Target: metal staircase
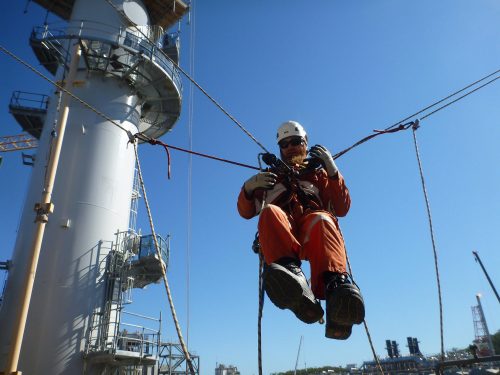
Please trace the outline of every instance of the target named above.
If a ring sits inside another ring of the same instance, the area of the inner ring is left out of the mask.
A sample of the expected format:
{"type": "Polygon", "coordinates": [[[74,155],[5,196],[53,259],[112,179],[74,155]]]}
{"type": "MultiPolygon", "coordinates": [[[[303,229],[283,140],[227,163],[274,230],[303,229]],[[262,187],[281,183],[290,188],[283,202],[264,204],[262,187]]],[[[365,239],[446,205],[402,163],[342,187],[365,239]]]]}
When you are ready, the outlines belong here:
{"type": "Polygon", "coordinates": [[[102,306],[94,312],[86,337],[85,356],[88,365],[99,363],[120,368],[125,371],[139,369],[145,373],[158,364],[160,358],[161,314],[159,319],[137,314],[124,309],[126,305],[132,303],[131,292],[132,288],[142,288],[149,284],[159,281],[162,277],[161,268],[167,266],[169,254],[168,241],[157,235],[162,255],[159,259],[156,253],[152,235],[141,236],[133,231],[118,232],[113,243],[109,245],[103,242],[100,246],[111,246],[108,255],[100,261],[105,271],[104,301],[102,306]]]}

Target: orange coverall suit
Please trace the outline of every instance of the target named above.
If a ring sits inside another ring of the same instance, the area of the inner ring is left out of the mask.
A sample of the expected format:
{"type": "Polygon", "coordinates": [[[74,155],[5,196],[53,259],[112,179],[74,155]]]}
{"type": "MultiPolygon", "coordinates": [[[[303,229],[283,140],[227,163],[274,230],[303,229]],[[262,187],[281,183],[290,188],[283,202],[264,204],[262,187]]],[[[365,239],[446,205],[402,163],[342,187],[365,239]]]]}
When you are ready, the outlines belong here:
{"type": "Polygon", "coordinates": [[[309,260],[311,269],[311,288],[317,299],[325,299],[325,288],[323,278],[323,272],[329,271],[342,273],[346,272],[346,258],[343,240],[338,223],[337,216],[346,216],[350,206],[350,196],[342,175],[338,174],[338,178],[329,178],[325,170],[319,170],[305,171],[292,182],[283,177],[278,176],[277,182],[271,190],[257,189],[250,198],[242,188],[239,195],[237,204],[239,213],[243,218],[248,219],[260,214],[258,225],[259,239],[262,253],[267,265],[283,257],[290,257],[309,260]],[[263,199],[265,204],[261,211],[263,199]]]}

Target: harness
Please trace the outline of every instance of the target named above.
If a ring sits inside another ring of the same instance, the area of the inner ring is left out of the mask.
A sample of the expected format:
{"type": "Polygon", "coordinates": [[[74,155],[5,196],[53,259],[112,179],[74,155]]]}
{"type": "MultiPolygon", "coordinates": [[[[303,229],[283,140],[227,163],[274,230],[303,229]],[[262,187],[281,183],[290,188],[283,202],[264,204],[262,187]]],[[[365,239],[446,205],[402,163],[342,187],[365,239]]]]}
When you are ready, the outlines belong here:
{"type": "Polygon", "coordinates": [[[304,167],[297,169],[292,168],[286,164],[281,160],[272,154],[262,154],[262,160],[269,165],[268,171],[275,173],[278,176],[277,183],[282,183],[287,190],[279,196],[273,203],[280,207],[286,212],[292,215],[296,213],[302,213],[306,211],[316,211],[324,209],[322,202],[317,196],[303,189],[300,183],[301,178],[311,174],[315,174],[318,170],[322,168],[321,162],[317,159],[308,159],[304,167]]]}

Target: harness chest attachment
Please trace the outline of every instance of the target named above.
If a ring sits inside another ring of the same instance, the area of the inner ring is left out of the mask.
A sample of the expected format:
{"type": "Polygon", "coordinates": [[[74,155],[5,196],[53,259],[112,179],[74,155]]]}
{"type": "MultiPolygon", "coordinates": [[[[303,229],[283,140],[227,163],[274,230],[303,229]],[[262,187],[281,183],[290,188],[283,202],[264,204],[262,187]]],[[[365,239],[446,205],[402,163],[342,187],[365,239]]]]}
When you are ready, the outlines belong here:
{"type": "Polygon", "coordinates": [[[322,202],[313,194],[304,190],[300,184],[300,178],[309,174],[314,173],[323,167],[321,161],[316,158],[306,159],[305,167],[298,170],[292,168],[274,154],[268,153],[259,154],[259,165],[262,170],[261,160],[269,166],[268,170],[278,175],[278,181],[282,183],[286,188],[286,192],[274,203],[286,210],[291,212],[295,211],[293,206],[299,205],[302,211],[309,209],[314,211],[322,209],[322,202]]]}

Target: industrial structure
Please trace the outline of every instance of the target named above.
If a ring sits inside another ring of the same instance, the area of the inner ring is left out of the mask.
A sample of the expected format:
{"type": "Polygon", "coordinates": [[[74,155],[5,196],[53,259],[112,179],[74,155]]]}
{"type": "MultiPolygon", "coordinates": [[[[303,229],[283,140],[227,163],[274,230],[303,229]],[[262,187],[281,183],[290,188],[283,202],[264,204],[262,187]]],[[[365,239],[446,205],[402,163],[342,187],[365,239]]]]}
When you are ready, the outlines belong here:
{"type": "MultiPolygon", "coordinates": [[[[8,109],[28,135],[16,136],[3,142],[4,151],[38,147],[35,158],[31,159],[33,171],[12,259],[1,264],[8,274],[0,311],[0,371],[10,372],[20,371],[24,374],[180,374],[183,361],[176,344],[161,342],[162,317],[149,317],[129,311],[132,290],[159,281],[168,264],[169,248],[168,238],[156,236],[161,255],[157,254],[152,235],[140,235],[135,226],[139,194],[135,172],[134,148],[130,143],[130,136],[138,132],[156,138],[169,131],[181,114],[182,82],[176,65],[180,56],[177,37],[164,32],[177,23],[188,10],[188,6],[181,0],[33,0],[65,21],[55,25],[47,24],[33,29],[29,42],[38,60],[58,83],[82,101],[69,96],[64,90],[56,89],[52,95],[17,92],[13,93],[8,109]],[[53,171],[53,189],[47,190],[48,170],[53,171]],[[21,352],[13,350],[20,331],[21,352]],[[23,321],[23,306],[30,306],[23,321]],[[40,196],[49,198],[44,204],[40,196]]],[[[199,360],[195,355],[192,359],[198,372],[199,360]]]]}
{"type": "Polygon", "coordinates": [[[240,375],[240,373],[237,368],[236,366],[232,366],[232,365],[227,366],[223,364],[218,364],[216,367],[215,371],[215,375],[240,375]]]}
{"type": "Polygon", "coordinates": [[[478,305],[471,307],[472,311],[474,328],[475,337],[474,344],[477,348],[477,356],[480,357],[492,356],[495,355],[495,352],[492,340],[483,311],[482,306],[480,299],[480,294],[477,294],[476,297],[478,305]]]}
{"type": "Polygon", "coordinates": [[[389,375],[410,374],[415,374],[424,375],[449,373],[452,374],[456,373],[465,367],[469,369],[475,367],[489,368],[498,371],[498,366],[500,363],[500,356],[494,354],[488,351],[484,352],[482,357],[478,357],[475,350],[471,350],[471,347],[465,349],[448,351],[443,358],[439,355],[424,356],[420,350],[418,338],[413,337],[407,337],[409,354],[402,355],[399,350],[399,346],[395,340],[386,340],[387,357],[378,359],[378,363],[373,360],[363,362],[362,366],[359,368],[352,364],[347,366],[349,373],[352,374],[375,375],[380,373],[379,363],[384,373],[389,375]]]}

